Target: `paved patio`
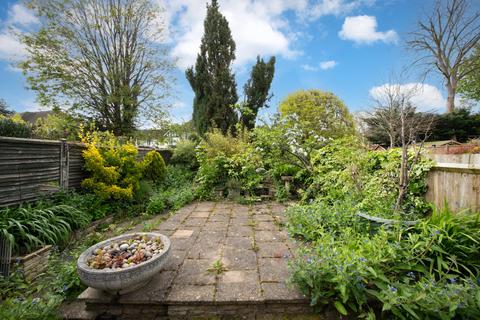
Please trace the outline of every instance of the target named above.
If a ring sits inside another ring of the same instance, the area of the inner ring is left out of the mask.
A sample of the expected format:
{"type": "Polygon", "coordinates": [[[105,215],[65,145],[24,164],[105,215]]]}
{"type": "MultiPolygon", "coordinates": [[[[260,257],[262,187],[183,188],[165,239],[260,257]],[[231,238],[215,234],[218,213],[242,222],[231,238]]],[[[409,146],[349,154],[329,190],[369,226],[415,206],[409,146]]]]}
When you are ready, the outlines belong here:
{"type": "Polygon", "coordinates": [[[230,319],[234,316],[243,319],[271,319],[279,315],[304,315],[311,314],[309,300],[297,291],[286,284],[288,273],[287,265],[294,253],[296,243],[290,239],[283,227],[285,206],[277,203],[263,203],[250,206],[237,204],[230,202],[203,202],[188,205],[154,229],[170,237],[172,243],[171,256],[166,266],[147,286],[136,292],[116,298],[94,289],[89,288],[79,296],[79,301],[85,302],[90,315],[108,317],[119,319],[142,319],[185,319],[195,317],[209,317],[230,319]],[[218,274],[211,271],[214,264],[220,262],[226,270],[218,274]]]}

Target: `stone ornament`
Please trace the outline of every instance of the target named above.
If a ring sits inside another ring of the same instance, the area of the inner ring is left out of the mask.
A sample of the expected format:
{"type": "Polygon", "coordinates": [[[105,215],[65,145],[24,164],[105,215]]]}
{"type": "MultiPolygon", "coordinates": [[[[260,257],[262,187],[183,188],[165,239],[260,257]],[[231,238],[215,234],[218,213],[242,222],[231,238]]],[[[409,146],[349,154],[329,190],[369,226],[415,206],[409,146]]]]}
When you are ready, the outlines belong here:
{"type": "Polygon", "coordinates": [[[125,294],[136,290],[145,285],[153,276],[159,272],[169,256],[171,244],[169,238],[162,234],[158,233],[145,233],[139,232],[119,236],[105,240],[90,247],[81,254],[77,262],[77,270],[80,280],[87,286],[105,291],[112,294],[125,294]],[[163,245],[159,251],[147,260],[137,264],[126,267],[96,269],[89,266],[89,262],[99,251],[109,247],[115,246],[120,243],[125,242],[138,237],[144,237],[148,239],[153,239],[160,238],[163,245]]]}

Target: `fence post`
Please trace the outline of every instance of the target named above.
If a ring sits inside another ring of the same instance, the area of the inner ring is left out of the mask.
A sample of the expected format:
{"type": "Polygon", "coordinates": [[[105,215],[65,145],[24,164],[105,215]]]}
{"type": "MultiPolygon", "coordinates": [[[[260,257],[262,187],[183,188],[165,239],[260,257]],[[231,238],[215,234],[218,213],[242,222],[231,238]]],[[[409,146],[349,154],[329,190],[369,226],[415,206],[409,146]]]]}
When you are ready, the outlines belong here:
{"type": "Polygon", "coordinates": [[[68,145],[66,141],[66,139],[61,139],[60,152],[60,188],[63,189],[68,189],[69,171],[69,154],[68,145]]]}

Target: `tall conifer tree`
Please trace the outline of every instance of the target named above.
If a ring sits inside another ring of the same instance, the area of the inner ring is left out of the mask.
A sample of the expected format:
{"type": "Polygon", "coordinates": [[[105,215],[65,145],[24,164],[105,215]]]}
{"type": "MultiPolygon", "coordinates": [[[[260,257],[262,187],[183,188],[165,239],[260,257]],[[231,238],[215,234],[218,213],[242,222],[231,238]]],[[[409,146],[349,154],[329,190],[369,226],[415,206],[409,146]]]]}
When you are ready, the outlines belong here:
{"type": "Polygon", "coordinates": [[[255,126],[255,122],[259,109],[266,106],[266,103],[271,99],[272,95],[268,95],[273,78],[275,69],[275,57],[271,57],[267,63],[261,58],[257,56],[257,62],[252,68],[251,74],[250,78],[244,87],[245,100],[244,104],[240,110],[241,114],[240,121],[243,127],[252,130],[255,126]]]}
{"type": "Polygon", "coordinates": [[[238,120],[234,107],[238,99],[236,87],[235,77],[231,69],[231,65],[235,58],[235,43],[232,37],[228,22],[224,16],[219,12],[219,6],[217,0],[213,0],[209,6],[207,3],[207,14],[204,23],[204,34],[201,41],[200,53],[198,54],[195,66],[186,70],[186,76],[193,90],[195,95],[193,103],[193,119],[195,127],[198,133],[202,135],[213,127],[220,129],[225,134],[233,129],[238,120]]]}

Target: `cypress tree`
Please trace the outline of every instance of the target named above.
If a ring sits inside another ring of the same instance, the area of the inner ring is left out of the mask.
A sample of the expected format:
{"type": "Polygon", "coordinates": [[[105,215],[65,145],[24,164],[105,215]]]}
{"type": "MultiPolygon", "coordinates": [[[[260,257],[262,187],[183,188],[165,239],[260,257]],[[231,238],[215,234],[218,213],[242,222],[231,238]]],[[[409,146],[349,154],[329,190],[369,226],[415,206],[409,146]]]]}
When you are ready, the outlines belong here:
{"type": "Polygon", "coordinates": [[[270,86],[273,79],[275,68],[275,57],[271,57],[269,61],[265,62],[262,58],[257,57],[257,62],[252,68],[251,74],[250,78],[244,87],[245,102],[241,109],[241,114],[240,121],[243,127],[252,130],[255,126],[255,122],[259,109],[265,106],[267,102],[271,99],[272,95],[269,95],[270,86]]]}
{"type": "Polygon", "coordinates": [[[198,54],[195,66],[186,70],[186,76],[193,90],[195,95],[193,103],[193,122],[198,133],[202,135],[213,127],[220,129],[223,134],[233,130],[238,118],[234,106],[238,99],[236,87],[235,77],[231,70],[231,65],[235,58],[235,43],[232,37],[228,22],[224,16],[219,12],[219,6],[217,0],[213,0],[209,6],[207,3],[207,14],[204,23],[204,34],[201,41],[200,53],[198,54]]]}

